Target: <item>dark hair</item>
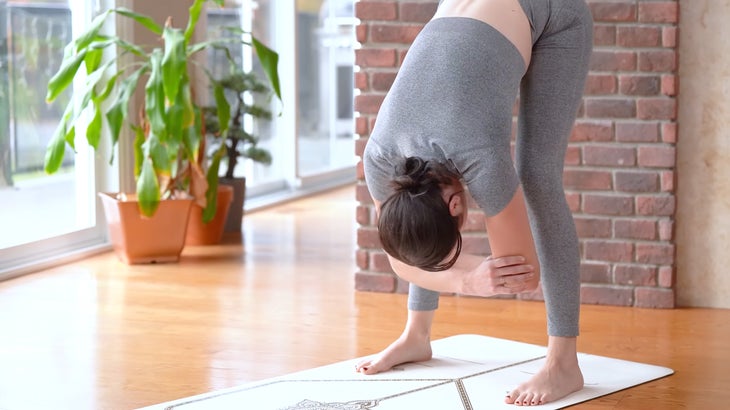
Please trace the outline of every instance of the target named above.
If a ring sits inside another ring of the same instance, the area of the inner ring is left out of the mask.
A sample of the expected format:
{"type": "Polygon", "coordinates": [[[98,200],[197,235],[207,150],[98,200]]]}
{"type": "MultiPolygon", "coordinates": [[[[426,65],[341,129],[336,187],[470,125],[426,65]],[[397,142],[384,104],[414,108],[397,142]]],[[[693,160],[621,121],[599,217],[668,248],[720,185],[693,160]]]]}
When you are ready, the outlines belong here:
{"type": "Polygon", "coordinates": [[[381,204],[378,223],[379,237],[384,250],[393,257],[409,265],[433,272],[446,270],[453,266],[461,251],[462,239],[459,227],[459,218],[450,214],[448,205],[442,197],[442,185],[450,185],[460,177],[443,163],[427,161],[417,157],[408,157],[397,171],[397,175],[391,183],[395,192],[381,204]],[[443,262],[455,248],[456,252],[450,260],[443,262]]]}

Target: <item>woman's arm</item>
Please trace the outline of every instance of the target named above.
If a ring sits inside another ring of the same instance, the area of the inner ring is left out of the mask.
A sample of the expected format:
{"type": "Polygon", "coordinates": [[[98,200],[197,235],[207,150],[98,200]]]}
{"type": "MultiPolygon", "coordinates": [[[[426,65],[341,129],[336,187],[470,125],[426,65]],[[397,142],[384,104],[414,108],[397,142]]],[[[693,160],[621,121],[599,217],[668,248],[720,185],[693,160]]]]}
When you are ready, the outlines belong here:
{"type": "Polygon", "coordinates": [[[531,283],[534,276],[534,268],[525,262],[525,258],[521,256],[509,256],[497,258],[461,253],[455,264],[447,270],[438,272],[426,271],[406,264],[388,255],[391,266],[397,275],[407,281],[426,289],[442,292],[478,296],[493,296],[499,294],[512,294],[526,291],[526,284],[531,283]]]}
{"type": "Polygon", "coordinates": [[[491,251],[494,257],[509,255],[523,255],[527,262],[535,268],[535,274],[527,284],[527,291],[535,290],[539,284],[540,276],[540,267],[532,233],[529,223],[522,187],[518,187],[512,199],[504,209],[494,216],[484,218],[488,234],[491,251]]]}
{"type": "MultiPolygon", "coordinates": [[[[479,296],[491,296],[497,294],[512,294],[535,290],[539,283],[539,264],[529,223],[522,191],[519,187],[509,204],[497,215],[485,218],[492,254],[489,258],[462,252],[456,262],[450,269],[439,272],[426,271],[406,264],[388,255],[391,266],[398,276],[423,288],[441,292],[465,294],[479,296]]],[[[380,208],[380,201],[374,200],[378,213],[380,208]]]]}

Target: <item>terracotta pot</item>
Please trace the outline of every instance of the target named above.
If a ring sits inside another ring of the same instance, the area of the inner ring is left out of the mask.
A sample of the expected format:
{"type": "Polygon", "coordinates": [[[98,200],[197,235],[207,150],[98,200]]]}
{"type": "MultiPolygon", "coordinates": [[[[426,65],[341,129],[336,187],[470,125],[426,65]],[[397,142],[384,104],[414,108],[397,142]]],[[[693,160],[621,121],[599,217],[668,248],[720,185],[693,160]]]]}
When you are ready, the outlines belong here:
{"type": "Polygon", "coordinates": [[[105,212],[111,241],[116,254],[124,263],[131,264],[177,262],[184,246],[188,217],[192,203],[192,199],[185,199],[163,200],[152,217],[147,217],[140,215],[137,200],[118,200],[116,194],[110,193],[99,193],[105,212]]]}
{"type": "Polygon", "coordinates": [[[242,229],[243,211],[245,201],[246,185],[246,181],[245,177],[237,178],[226,178],[222,177],[219,179],[220,184],[233,187],[234,193],[233,198],[225,225],[224,231],[226,232],[241,233],[242,229]]]}
{"type": "Polygon", "coordinates": [[[210,245],[217,244],[221,242],[225,224],[232,200],[234,195],[234,191],[232,187],[219,184],[217,194],[216,214],[212,220],[206,224],[203,223],[202,216],[203,208],[196,204],[193,204],[189,215],[187,232],[185,240],[185,245],[210,245]]]}

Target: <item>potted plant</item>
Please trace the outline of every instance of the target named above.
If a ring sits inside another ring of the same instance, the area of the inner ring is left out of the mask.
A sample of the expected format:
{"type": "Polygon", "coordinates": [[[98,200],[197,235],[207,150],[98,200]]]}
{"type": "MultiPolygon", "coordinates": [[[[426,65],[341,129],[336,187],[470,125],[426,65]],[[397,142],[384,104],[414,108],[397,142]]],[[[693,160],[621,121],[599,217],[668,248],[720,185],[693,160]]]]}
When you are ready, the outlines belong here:
{"type": "Polygon", "coordinates": [[[203,109],[206,133],[211,142],[212,162],[223,160],[225,164],[225,172],[220,178],[220,184],[233,187],[233,201],[225,223],[225,232],[240,232],[242,223],[243,207],[245,200],[245,176],[239,177],[234,174],[240,159],[249,159],[255,162],[267,165],[271,165],[272,159],[269,151],[258,146],[260,137],[254,133],[247,131],[244,126],[244,118],[248,116],[260,120],[271,120],[272,112],[257,102],[257,98],[252,99],[252,103],[247,103],[245,97],[248,93],[255,97],[263,97],[266,102],[272,95],[272,89],[253,72],[245,72],[237,67],[232,67],[231,72],[224,77],[215,81],[232,100],[232,110],[226,132],[222,131],[226,128],[225,119],[218,116],[219,110],[215,107],[207,107],[203,109]]]}
{"type": "MultiPolygon", "coordinates": [[[[84,71],[86,76],[83,89],[76,90],[47,148],[45,166],[46,173],[55,173],[61,165],[66,145],[73,147],[77,130],[82,128],[89,145],[96,150],[102,138],[108,138],[112,149],[116,145],[124,125],[129,124],[135,135],[134,150],[136,193],[101,194],[113,245],[122,260],[129,263],[177,260],[183,247],[190,205],[193,200],[204,208],[208,207],[210,180],[217,184],[217,169],[210,168],[207,176],[199,160],[202,133],[196,125],[196,115],[190,76],[193,55],[210,47],[223,47],[224,43],[235,41],[251,44],[275,91],[279,93],[277,70],[278,55],[253,37],[248,43],[240,38],[227,38],[194,43],[193,35],[206,0],[195,0],[189,9],[189,17],[185,29],[174,28],[169,18],[163,27],[149,17],[123,8],[110,9],[96,18],[87,31],[67,45],[61,66],[48,85],[47,101],[53,101],[84,71]],[[100,29],[110,15],[117,15],[134,20],[162,39],[163,46],[151,48],[121,38],[102,34],[100,29]],[[103,60],[104,51],[114,45],[121,53],[135,55],[135,62],[124,66],[115,65],[116,59],[103,60]],[[138,115],[129,112],[129,101],[138,89],[144,91],[144,107],[138,115]],[[140,251],[141,243],[147,241],[159,243],[175,236],[173,243],[158,251],[140,251]],[[133,231],[122,224],[122,218],[130,218],[141,224],[141,237],[131,237],[133,231]],[[164,223],[168,209],[180,207],[181,214],[164,223]]],[[[214,83],[213,88],[219,117],[230,117],[230,108],[221,87],[214,83]]],[[[224,0],[212,0],[221,7],[224,0]]]]}

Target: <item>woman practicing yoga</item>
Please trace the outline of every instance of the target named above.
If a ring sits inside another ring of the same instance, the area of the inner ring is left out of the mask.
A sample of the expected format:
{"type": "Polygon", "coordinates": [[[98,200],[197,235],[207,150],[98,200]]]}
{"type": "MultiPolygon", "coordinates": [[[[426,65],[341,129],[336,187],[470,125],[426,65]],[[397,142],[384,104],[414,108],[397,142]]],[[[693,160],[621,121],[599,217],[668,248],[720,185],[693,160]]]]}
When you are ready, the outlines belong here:
{"type": "Polygon", "coordinates": [[[563,163],[569,136],[582,95],[592,49],[592,17],[584,0],[444,0],[411,46],[394,83],[384,101],[363,157],[366,181],[377,210],[380,239],[396,274],[410,282],[407,323],[402,335],[379,355],[358,363],[357,370],[368,375],[385,371],[398,364],[431,359],[430,330],[440,291],[483,296],[534,291],[541,282],[547,311],[548,348],[546,362],[540,371],[508,394],[505,402],[520,405],[536,405],[556,400],[583,388],[583,377],[577,361],[576,338],[579,332],[580,285],[578,239],[562,186],[563,163]],[[467,191],[484,212],[492,255],[486,258],[461,252],[460,229],[467,217],[467,191]],[[510,152],[513,107],[519,89],[520,93],[514,164],[510,152]]]}

